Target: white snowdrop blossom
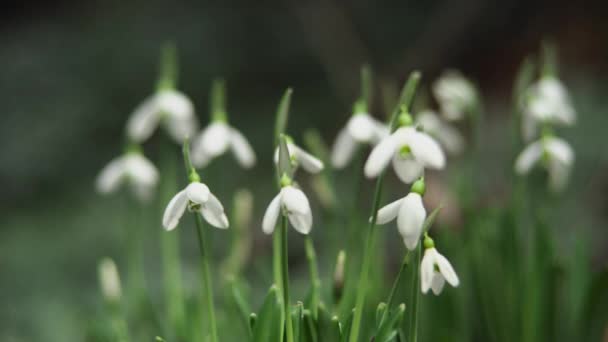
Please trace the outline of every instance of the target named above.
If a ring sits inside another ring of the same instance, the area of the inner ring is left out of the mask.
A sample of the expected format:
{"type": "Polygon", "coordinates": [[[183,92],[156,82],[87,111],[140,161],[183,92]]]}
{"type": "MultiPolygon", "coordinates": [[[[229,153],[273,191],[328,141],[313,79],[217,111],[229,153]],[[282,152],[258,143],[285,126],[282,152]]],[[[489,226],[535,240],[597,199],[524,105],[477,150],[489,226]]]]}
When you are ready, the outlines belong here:
{"type": "Polygon", "coordinates": [[[224,209],[217,197],[212,194],[206,185],[197,181],[193,181],[185,189],[177,193],[170,201],[165,210],[163,217],[163,225],[166,230],[172,230],[176,227],[187,208],[192,212],[199,212],[205,220],[214,227],[225,229],[229,226],[228,218],[224,212],[224,209]]]}
{"type": "Polygon", "coordinates": [[[103,296],[106,300],[114,302],[120,300],[122,292],[121,287],[121,283],[119,275],[116,264],[112,259],[108,258],[103,258],[98,265],[98,276],[101,292],[103,296]]]}
{"type": "Polygon", "coordinates": [[[464,137],[456,128],[444,121],[432,110],[424,110],[416,115],[416,121],[422,128],[426,132],[438,140],[438,141],[448,154],[457,155],[463,152],[465,144],[464,137]]]}
{"type": "Polygon", "coordinates": [[[194,106],[187,96],[176,90],[170,89],[161,90],[148,98],[141,104],[137,107],[127,122],[127,136],[133,141],[139,143],[143,142],[149,138],[160,124],[163,124],[169,134],[177,143],[181,144],[187,137],[191,137],[198,130],[198,123],[194,111],[194,106]]]}
{"type": "Polygon", "coordinates": [[[274,230],[281,212],[287,215],[290,222],[294,229],[302,234],[308,234],[312,227],[313,218],[309,202],[304,192],[290,184],[282,187],[278,195],[276,195],[267,208],[263,218],[262,228],[265,234],[271,234],[274,230]]]}
{"type": "Polygon", "coordinates": [[[474,107],[477,101],[477,93],[475,88],[471,82],[467,79],[458,71],[451,70],[443,73],[440,78],[435,81],[432,88],[434,94],[439,104],[441,113],[446,119],[451,121],[463,119],[468,110],[474,107]]]}
{"type": "Polygon", "coordinates": [[[546,168],[549,176],[549,186],[555,191],[559,191],[563,189],[567,183],[570,172],[574,159],[574,153],[570,145],[563,139],[552,136],[546,136],[528,145],[519,155],[515,163],[515,170],[518,174],[523,175],[528,174],[533,167],[540,163],[546,168]]]}
{"type": "Polygon", "coordinates": [[[129,151],[123,155],[112,160],[101,171],[96,180],[96,185],[97,191],[103,194],[113,193],[124,184],[127,184],[139,200],[149,200],[154,193],[154,189],[159,180],[159,174],[155,166],[146,158],[141,153],[134,151],[129,151]]]}
{"type": "MultiPolygon", "coordinates": [[[[420,267],[421,290],[425,295],[431,288],[434,295],[439,295],[443,289],[446,281],[455,288],[459,285],[459,279],[452,266],[448,260],[436,250],[433,243],[431,243],[432,247],[426,248],[424,254],[420,267]]],[[[428,243],[425,240],[425,245],[428,243]]]]}
{"type": "Polygon", "coordinates": [[[345,167],[351,160],[359,144],[370,144],[375,145],[381,140],[389,134],[389,130],[387,126],[381,122],[377,120],[367,113],[363,112],[359,112],[352,115],[348,121],[345,127],[340,130],[332,149],[331,160],[333,167],[340,169],[345,167]]]}
{"type": "Polygon", "coordinates": [[[230,149],[239,164],[245,168],[250,168],[254,166],[256,161],[256,156],[251,146],[244,135],[224,121],[215,120],[208,126],[194,139],[192,149],[192,161],[195,166],[200,167],[204,167],[213,159],[225,153],[230,149]]]}
{"type": "Polygon", "coordinates": [[[400,179],[406,183],[411,183],[422,176],[424,168],[441,169],[445,167],[445,156],[439,144],[429,135],[423,132],[419,132],[413,126],[403,126],[387,137],[382,140],[379,144],[375,146],[366,162],[364,170],[366,177],[371,178],[377,177],[388,165],[391,160],[395,171],[400,179]]]}
{"type": "Polygon", "coordinates": [[[526,141],[532,140],[538,130],[539,124],[545,123],[569,126],[573,125],[576,120],[576,112],[572,104],[567,90],[563,84],[554,76],[545,76],[528,89],[524,106],[522,122],[522,135],[526,141]]]}
{"type": "MultiPolygon", "coordinates": [[[[316,174],[320,172],[324,169],[324,164],[322,161],[306,151],[295,144],[290,137],[286,145],[292,163],[295,167],[300,166],[308,172],[312,174],[316,174]]],[[[274,162],[277,166],[279,159],[279,147],[276,147],[274,155],[274,162]]]]}
{"type": "Polygon", "coordinates": [[[377,216],[376,224],[385,224],[397,218],[397,226],[400,233],[408,250],[414,250],[418,244],[422,233],[424,222],[426,218],[426,211],[423,205],[421,194],[411,191],[408,195],[385,206],[378,211],[377,216]]]}

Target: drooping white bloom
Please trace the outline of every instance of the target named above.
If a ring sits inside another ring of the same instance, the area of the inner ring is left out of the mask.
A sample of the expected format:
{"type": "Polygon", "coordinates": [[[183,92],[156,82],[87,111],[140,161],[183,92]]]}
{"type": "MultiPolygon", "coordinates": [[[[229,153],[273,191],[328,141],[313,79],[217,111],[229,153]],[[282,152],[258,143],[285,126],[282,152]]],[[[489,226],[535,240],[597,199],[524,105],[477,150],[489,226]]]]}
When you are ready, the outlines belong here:
{"type": "Polygon", "coordinates": [[[98,277],[101,291],[103,296],[106,300],[114,302],[120,300],[122,291],[121,290],[121,283],[119,275],[116,264],[112,259],[108,258],[103,258],[98,265],[98,277]]]}
{"type": "Polygon", "coordinates": [[[214,121],[209,125],[193,140],[192,155],[192,161],[196,167],[203,167],[208,164],[211,160],[223,154],[229,149],[231,150],[240,165],[245,168],[250,168],[254,166],[256,161],[255,153],[247,140],[239,131],[223,121],[214,121]]]}
{"type": "Polygon", "coordinates": [[[426,294],[430,288],[435,295],[439,295],[444,287],[446,281],[455,288],[459,285],[459,279],[452,266],[448,260],[433,247],[426,249],[420,266],[421,288],[422,292],[426,294]]]}
{"type": "Polygon", "coordinates": [[[405,126],[398,129],[392,134],[382,140],[379,144],[375,146],[365,164],[365,175],[369,178],[377,177],[387,166],[391,160],[396,173],[403,182],[410,183],[422,176],[424,168],[442,169],[445,165],[445,156],[440,146],[432,137],[425,133],[417,131],[414,127],[409,126],[405,126]]]}
{"type": "Polygon", "coordinates": [[[155,166],[139,152],[130,151],[121,156],[114,159],[102,169],[96,180],[96,188],[100,193],[106,194],[114,192],[122,185],[126,183],[137,197],[142,200],[146,200],[150,199],[159,180],[159,174],[155,166]]]}
{"type": "Polygon", "coordinates": [[[416,120],[423,130],[438,140],[438,141],[447,152],[448,154],[457,155],[461,153],[464,149],[465,142],[461,133],[451,125],[443,121],[433,110],[426,110],[421,112],[416,116],[416,120]]]}
{"type": "Polygon", "coordinates": [[[187,208],[193,212],[199,212],[208,223],[215,227],[224,229],[229,227],[228,219],[224,212],[224,208],[216,196],[213,195],[205,184],[198,182],[191,182],[185,189],[177,193],[170,201],[165,210],[163,217],[163,225],[166,230],[173,230],[178,224],[180,219],[187,208]]]}
{"type": "MultiPolygon", "coordinates": [[[[324,168],[324,163],[319,159],[314,156],[298,146],[290,140],[286,145],[290,158],[295,165],[296,166],[300,166],[309,173],[314,174],[321,172],[324,168]]],[[[274,163],[277,164],[279,160],[279,147],[276,147],[274,155],[274,163]]]]}
{"type": "Polygon", "coordinates": [[[414,250],[418,244],[422,233],[424,222],[426,218],[426,211],[423,204],[421,195],[415,192],[410,192],[408,195],[381,208],[377,214],[377,224],[385,224],[397,218],[397,226],[406,246],[410,250],[414,250]]]}
{"type": "Polygon", "coordinates": [[[176,142],[181,144],[187,137],[191,137],[198,130],[198,123],[194,111],[194,107],[191,101],[182,93],[176,90],[170,89],[160,91],[148,98],[140,105],[135,110],[127,122],[127,136],[133,141],[139,143],[143,142],[149,138],[160,124],[164,125],[169,134],[176,142]]]}
{"type": "Polygon", "coordinates": [[[547,136],[528,145],[520,154],[516,160],[515,165],[515,170],[518,174],[523,175],[529,173],[532,168],[540,162],[546,168],[549,175],[549,186],[555,191],[559,191],[563,189],[567,183],[568,178],[574,159],[574,154],[570,145],[563,139],[551,136],[547,136]]]}
{"type": "Polygon", "coordinates": [[[441,114],[448,120],[459,120],[465,117],[466,112],[475,106],[477,99],[477,95],[476,90],[472,83],[468,80],[458,71],[450,70],[443,73],[440,78],[435,81],[432,88],[434,94],[439,104],[441,110],[441,114]]]}
{"type": "Polygon", "coordinates": [[[271,234],[274,230],[282,210],[287,216],[292,226],[299,232],[303,234],[308,234],[312,227],[313,218],[309,202],[305,194],[299,189],[291,185],[288,185],[281,188],[280,192],[274,198],[270,203],[264,215],[262,227],[264,233],[271,234]]]}
{"type": "Polygon", "coordinates": [[[377,120],[367,113],[356,113],[352,115],[344,128],[340,130],[332,149],[331,161],[333,166],[338,169],[343,168],[349,163],[353,156],[358,144],[375,144],[385,137],[389,135],[389,130],[387,126],[381,122],[377,120]]]}
{"type": "Polygon", "coordinates": [[[546,123],[569,126],[574,124],[576,120],[576,112],[572,104],[567,90],[563,84],[554,76],[545,76],[528,89],[524,106],[522,122],[522,134],[527,142],[533,139],[538,129],[539,124],[546,123]]]}

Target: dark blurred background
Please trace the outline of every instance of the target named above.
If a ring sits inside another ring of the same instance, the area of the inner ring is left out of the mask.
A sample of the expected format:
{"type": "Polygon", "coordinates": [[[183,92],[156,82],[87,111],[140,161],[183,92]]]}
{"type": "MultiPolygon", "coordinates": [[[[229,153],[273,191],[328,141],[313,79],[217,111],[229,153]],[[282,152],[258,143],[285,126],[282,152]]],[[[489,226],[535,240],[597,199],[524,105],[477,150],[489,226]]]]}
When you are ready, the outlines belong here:
{"type": "MultiPolygon", "coordinates": [[[[484,150],[487,178],[484,182],[489,202],[500,196],[502,180],[511,172],[504,165],[509,149],[507,123],[511,114],[511,89],[517,68],[526,55],[538,53],[542,39],[551,38],[559,47],[560,75],[571,91],[580,118],[576,127],[565,133],[577,152],[577,165],[567,195],[563,215],[568,229],[589,229],[595,233],[592,245],[595,262],[602,262],[608,256],[606,239],[608,171],[606,147],[608,59],[608,25],[601,2],[547,1],[271,1],[70,1],[24,1],[5,4],[0,14],[0,204],[0,341],[76,341],[81,339],[83,316],[92,316],[96,301],[96,262],[101,256],[119,254],[118,204],[95,194],[92,181],[101,168],[122,150],[124,123],[134,107],[154,90],[161,44],[170,40],[178,46],[180,70],[178,87],[192,98],[203,126],[208,120],[208,92],[212,78],[222,76],[227,80],[230,120],[248,136],[258,154],[259,164],[250,174],[237,170],[233,160],[220,161],[214,172],[235,180],[219,190],[228,199],[235,188],[249,186],[256,195],[256,219],[261,218],[262,210],[273,191],[271,167],[272,122],[277,102],[286,86],[294,87],[290,131],[297,137],[306,128],[317,127],[327,142],[332,142],[338,128],[344,123],[359,89],[359,67],[366,62],[372,65],[377,83],[400,85],[414,67],[422,70],[426,87],[445,67],[456,68],[479,84],[485,104],[484,150]]],[[[154,159],[158,149],[155,142],[146,145],[146,154],[154,159]]]]}

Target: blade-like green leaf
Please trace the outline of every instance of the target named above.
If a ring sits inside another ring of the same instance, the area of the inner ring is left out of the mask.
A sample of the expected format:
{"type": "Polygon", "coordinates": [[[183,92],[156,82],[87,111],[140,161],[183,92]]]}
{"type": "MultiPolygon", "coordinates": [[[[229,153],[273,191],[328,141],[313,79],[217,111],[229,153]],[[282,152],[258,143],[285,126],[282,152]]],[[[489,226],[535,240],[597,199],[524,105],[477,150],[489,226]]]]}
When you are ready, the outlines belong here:
{"type": "Polygon", "coordinates": [[[289,178],[293,178],[293,169],[287,145],[287,140],[285,136],[281,135],[279,142],[279,153],[278,170],[278,174],[279,178],[286,174],[289,178]]]}
{"type": "Polygon", "coordinates": [[[387,342],[394,338],[397,334],[400,322],[402,321],[405,310],[405,304],[402,304],[397,307],[397,309],[390,313],[389,318],[384,320],[378,331],[376,335],[375,342],[387,342]]]}
{"type": "Polygon", "coordinates": [[[269,342],[273,341],[280,342],[282,338],[282,328],[283,324],[282,309],[282,303],[278,288],[274,284],[270,289],[268,294],[265,299],[253,329],[253,342],[269,342]]]}
{"type": "Polygon", "coordinates": [[[280,135],[284,133],[286,130],[288,119],[291,97],[293,92],[291,88],[287,88],[280,102],[276,113],[274,138],[275,140],[274,144],[278,147],[280,135]]]}
{"type": "Polygon", "coordinates": [[[430,228],[436,219],[436,218],[442,208],[443,208],[441,204],[440,206],[436,208],[432,211],[430,215],[428,215],[423,224],[423,234],[427,232],[430,228]]]}

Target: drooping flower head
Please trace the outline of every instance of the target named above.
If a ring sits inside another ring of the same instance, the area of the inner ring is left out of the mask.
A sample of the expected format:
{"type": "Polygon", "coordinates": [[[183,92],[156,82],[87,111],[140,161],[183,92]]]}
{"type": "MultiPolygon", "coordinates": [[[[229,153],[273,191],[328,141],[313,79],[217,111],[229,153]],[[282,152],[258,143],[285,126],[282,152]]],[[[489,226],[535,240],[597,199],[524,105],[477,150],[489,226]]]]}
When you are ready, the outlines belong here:
{"type": "Polygon", "coordinates": [[[149,200],[152,196],[159,179],[159,174],[156,168],[148,159],[144,157],[138,145],[131,145],[127,151],[123,155],[112,160],[100,172],[96,180],[96,187],[99,192],[103,194],[113,193],[123,185],[127,185],[139,200],[149,200]]]}
{"type": "Polygon", "coordinates": [[[421,127],[424,132],[426,132],[438,141],[448,154],[457,155],[463,152],[465,145],[465,140],[461,133],[454,127],[445,121],[432,110],[426,110],[419,112],[416,116],[416,123],[421,127]]]}
{"type": "Polygon", "coordinates": [[[360,100],[355,103],[354,110],[345,127],[340,130],[332,149],[331,160],[334,167],[339,169],[345,167],[351,160],[359,144],[369,144],[374,145],[389,134],[389,129],[386,125],[372,117],[368,112],[367,106],[365,102],[360,100]]]}
{"type": "Polygon", "coordinates": [[[478,98],[474,85],[459,72],[454,70],[448,70],[443,73],[440,78],[435,81],[432,88],[434,94],[439,104],[441,114],[448,120],[462,120],[468,112],[476,106],[478,98]]]}
{"type": "Polygon", "coordinates": [[[225,88],[223,80],[216,80],[213,84],[211,92],[211,115],[212,119],[210,124],[194,139],[192,149],[192,161],[196,167],[204,167],[213,159],[225,153],[229,150],[233,153],[238,163],[245,168],[250,168],[254,166],[256,161],[255,153],[247,140],[242,133],[228,123],[228,119],[225,102],[225,88]]]}
{"type": "Polygon", "coordinates": [[[427,215],[422,200],[425,190],[425,184],[422,178],[412,185],[411,191],[408,195],[385,206],[378,211],[376,224],[385,224],[397,218],[397,226],[400,233],[408,250],[414,250],[417,246],[423,230],[425,220],[427,215]]]}
{"type": "Polygon", "coordinates": [[[420,267],[421,290],[425,295],[431,288],[434,295],[439,295],[442,291],[446,281],[455,288],[459,285],[459,279],[452,266],[446,258],[436,250],[434,242],[427,234],[424,240],[424,255],[420,267]]]}
{"type": "Polygon", "coordinates": [[[264,233],[271,234],[274,230],[281,212],[288,217],[289,221],[294,228],[302,234],[308,234],[312,227],[313,218],[309,202],[304,192],[294,186],[293,182],[289,176],[283,174],[281,181],[281,188],[279,192],[270,203],[264,215],[262,226],[264,233]]]}
{"type": "Polygon", "coordinates": [[[425,168],[440,169],[444,168],[445,164],[445,156],[439,144],[428,134],[417,130],[413,125],[413,119],[404,109],[399,118],[399,123],[400,127],[393,133],[382,140],[379,144],[375,146],[366,162],[364,171],[366,176],[369,178],[377,177],[388,165],[391,160],[395,171],[400,179],[406,183],[411,183],[422,176],[425,168]]]}
{"type": "Polygon", "coordinates": [[[546,134],[544,137],[528,145],[519,155],[515,163],[515,170],[518,174],[523,175],[528,174],[534,166],[539,164],[543,166],[548,173],[549,179],[549,186],[554,191],[560,191],[566,186],[570,172],[574,159],[574,153],[568,142],[551,134],[546,134]]]}
{"type": "MultiPolygon", "coordinates": [[[[306,151],[295,144],[293,138],[284,134],[286,141],[286,145],[289,155],[289,159],[293,170],[294,170],[301,166],[304,170],[312,174],[320,173],[324,168],[324,164],[322,161],[306,151]]],[[[274,155],[274,160],[276,166],[279,162],[279,147],[276,147],[274,155]]]]}

